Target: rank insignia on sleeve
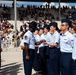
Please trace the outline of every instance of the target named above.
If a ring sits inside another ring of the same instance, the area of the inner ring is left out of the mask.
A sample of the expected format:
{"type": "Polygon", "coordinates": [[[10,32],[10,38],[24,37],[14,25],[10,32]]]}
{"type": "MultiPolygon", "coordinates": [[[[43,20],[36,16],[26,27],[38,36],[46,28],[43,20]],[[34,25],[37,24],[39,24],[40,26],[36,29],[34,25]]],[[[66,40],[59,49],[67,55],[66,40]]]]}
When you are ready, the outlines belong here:
{"type": "Polygon", "coordinates": [[[27,36],[25,36],[25,41],[27,38],[27,36]]]}

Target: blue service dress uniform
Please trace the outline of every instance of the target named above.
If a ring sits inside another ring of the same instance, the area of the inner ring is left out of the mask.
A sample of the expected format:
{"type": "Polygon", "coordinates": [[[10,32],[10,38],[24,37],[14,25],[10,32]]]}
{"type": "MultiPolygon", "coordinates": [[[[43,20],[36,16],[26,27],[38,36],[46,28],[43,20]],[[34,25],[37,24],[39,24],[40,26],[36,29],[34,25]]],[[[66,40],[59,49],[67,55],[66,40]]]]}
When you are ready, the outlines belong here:
{"type": "Polygon", "coordinates": [[[72,54],[73,63],[72,70],[72,75],[76,75],[76,32],[74,35],[74,44],[72,54]]]}
{"type": "MultiPolygon", "coordinates": [[[[49,47],[46,43],[44,47],[45,51],[45,60],[46,70],[47,74],[45,75],[50,75],[50,71],[51,71],[49,67],[49,54],[50,52],[49,47]]],[[[50,37],[51,35],[49,31],[48,33],[44,35],[44,37],[46,41],[46,42],[50,43],[50,40],[48,40],[52,37],[50,37]]]]}
{"type": "MultiPolygon", "coordinates": [[[[35,47],[34,59],[33,64],[33,68],[36,70],[40,70],[40,64],[39,57],[39,53],[37,53],[38,51],[38,47],[35,47]]],[[[37,35],[34,35],[36,42],[40,42],[40,37],[37,33],[37,35]]],[[[35,45],[38,46],[40,45],[35,45]]]]}
{"type": "MultiPolygon", "coordinates": [[[[49,46],[46,44],[44,45],[45,49],[45,56],[46,62],[49,57],[49,46]]],[[[48,33],[44,34],[45,41],[49,43],[50,43],[50,39],[49,41],[50,38],[50,34],[51,35],[49,31],[48,33]]]]}
{"type": "Polygon", "coordinates": [[[74,41],[73,36],[68,30],[67,32],[61,35],[60,38],[60,48],[61,54],[60,61],[60,65],[61,75],[72,75],[72,54],[73,42],[74,42],[73,39],[74,41]]]}
{"type": "Polygon", "coordinates": [[[24,69],[25,75],[31,75],[33,63],[34,58],[35,46],[35,41],[36,43],[35,38],[32,32],[28,30],[25,34],[24,33],[23,39],[20,45],[21,46],[23,46],[25,42],[26,43],[27,43],[29,47],[29,51],[30,59],[28,60],[26,60],[26,53],[24,49],[23,51],[23,59],[24,69]]]}
{"type": "Polygon", "coordinates": [[[53,47],[49,46],[49,60],[47,62],[47,75],[59,75],[59,63],[60,51],[59,44],[60,36],[58,32],[56,31],[52,34],[48,34],[50,35],[46,37],[49,37],[50,43],[51,44],[53,44],[58,43],[57,47],[53,47]]]}
{"type": "MultiPolygon", "coordinates": [[[[45,57],[45,46],[42,42],[39,46],[39,50],[40,58],[40,63],[42,74],[42,75],[46,75],[46,70],[45,57]]],[[[45,40],[44,34],[43,33],[40,37],[40,41],[45,40]]]]}

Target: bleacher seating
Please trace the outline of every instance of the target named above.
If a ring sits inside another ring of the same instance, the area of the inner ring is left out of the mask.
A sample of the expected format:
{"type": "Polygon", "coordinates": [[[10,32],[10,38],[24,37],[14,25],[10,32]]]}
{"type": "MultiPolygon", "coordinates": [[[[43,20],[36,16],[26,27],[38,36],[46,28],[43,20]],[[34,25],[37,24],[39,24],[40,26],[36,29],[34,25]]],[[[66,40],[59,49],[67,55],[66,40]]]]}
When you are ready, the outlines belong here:
{"type": "MultiPolygon", "coordinates": [[[[59,12],[57,8],[57,10],[55,9],[45,9],[44,13],[48,12],[47,11],[53,15],[55,19],[56,21],[57,19],[55,18],[59,17],[59,12]]],[[[10,8],[10,20],[14,20],[14,8],[10,7],[9,10],[10,8]]],[[[24,21],[25,20],[35,20],[35,18],[31,18],[31,15],[28,15],[26,18],[25,16],[27,14],[24,14],[24,21]],[[27,18],[28,17],[28,19],[27,18]]],[[[22,10],[26,10],[28,8],[17,8],[17,20],[20,20],[19,15],[19,10],[21,9],[22,10]]],[[[76,12],[76,9],[65,9],[66,15],[67,15],[69,11],[72,12],[76,12]]],[[[37,11],[36,14],[43,10],[42,8],[42,10],[38,9],[35,11],[37,11]]],[[[62,13],[61,16],[61,18],[67,17],[66,16],[65,17],[62,13]]],[[[3,8],[0,8],[0,14],[3,10],[3,8]]],[[[43,17],[38,17],[38,20],[42,18],[43,17]]],[[[64,11],[63,12],[64,14],[64,11]]],[[[24,13],[25,13],[25,12],[24,11],[24,13]]],[[[38,15],[37,14],[37,16],[38,16],[38,15]]],[[[50,15],[50,17],[51,17],[51,16],[50,15]]]]}

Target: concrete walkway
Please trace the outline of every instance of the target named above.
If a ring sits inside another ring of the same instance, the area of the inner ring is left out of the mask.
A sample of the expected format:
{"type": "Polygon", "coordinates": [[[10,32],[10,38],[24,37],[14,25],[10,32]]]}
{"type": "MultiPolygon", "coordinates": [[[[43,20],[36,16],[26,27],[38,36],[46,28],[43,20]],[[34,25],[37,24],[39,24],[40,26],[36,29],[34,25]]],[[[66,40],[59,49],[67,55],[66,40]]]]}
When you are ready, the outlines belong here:
{"type": "MultiPolygon", "coordinates": [[[[19,47],[18,50],[16,47],[15,49],[13,48],[8,50],[6,49],[5,48],[1,54],[1,62],[2,60],[1,64],[2,63],[0,72],[1,74],[0,75],[24,75],[23,65],[22,56],[22,51],[19,47]]],[[[37,71],[32,70],[32,75],[41,75],[36,72],[37,71]]]]}

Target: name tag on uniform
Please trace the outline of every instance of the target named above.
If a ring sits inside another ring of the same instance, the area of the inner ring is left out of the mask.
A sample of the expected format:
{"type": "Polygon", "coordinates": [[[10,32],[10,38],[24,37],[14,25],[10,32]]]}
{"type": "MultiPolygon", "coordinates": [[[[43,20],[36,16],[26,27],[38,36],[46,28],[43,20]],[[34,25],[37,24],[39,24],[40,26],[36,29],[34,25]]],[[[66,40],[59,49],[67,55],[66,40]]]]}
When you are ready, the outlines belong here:
{"type": "Polygon", "coordinates": [[[68,38],[64,38],[64,42],[68,42],[68,38]]]}
{"type": "Polygon", "coordinates": [[[68,39],[63,39],[66,40],[68,39]]]}

